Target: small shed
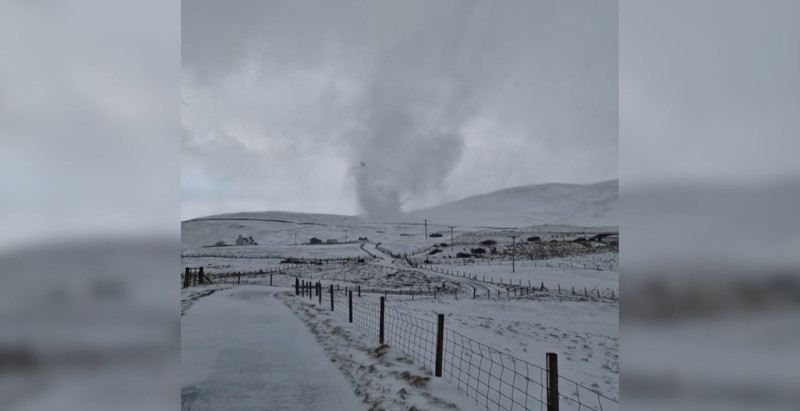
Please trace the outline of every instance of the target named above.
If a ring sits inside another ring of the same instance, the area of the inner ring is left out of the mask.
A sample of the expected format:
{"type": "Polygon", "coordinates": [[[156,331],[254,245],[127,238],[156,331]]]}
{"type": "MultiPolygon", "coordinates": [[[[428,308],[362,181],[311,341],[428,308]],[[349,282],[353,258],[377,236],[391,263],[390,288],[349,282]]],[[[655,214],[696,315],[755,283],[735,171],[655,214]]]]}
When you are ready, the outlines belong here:
{"type": "Polygon", "coordinates": [[[319,239],[315,237],[312,237],[310,240],[310,244],[322,244],[322,240],[319,239]]]}

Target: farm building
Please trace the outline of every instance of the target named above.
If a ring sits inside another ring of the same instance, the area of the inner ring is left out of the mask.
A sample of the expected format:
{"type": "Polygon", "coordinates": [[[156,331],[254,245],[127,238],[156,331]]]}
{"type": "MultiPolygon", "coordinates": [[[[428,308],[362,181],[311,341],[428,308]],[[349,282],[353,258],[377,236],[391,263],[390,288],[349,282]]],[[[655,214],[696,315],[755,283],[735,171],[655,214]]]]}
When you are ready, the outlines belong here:
{"type": "Polygon", "coordinates": [[[235,245],[240,246],[258,245],[258,243],[253,240],[252,236],[246,237],[244,237],[240,234],[236,240],[235,245]]]}
{"type": "Polygon", "coordinates": [[[337,244],[338,242],[338,240],[334,239],[329,239],[325,242],[328,244],[337,244]]]}
{"type": "Polygon", "coordinates": [[[322,240],[319,239],[315,237],[312,237],[309,242],[311,244],[322,244],[322,240]]]}

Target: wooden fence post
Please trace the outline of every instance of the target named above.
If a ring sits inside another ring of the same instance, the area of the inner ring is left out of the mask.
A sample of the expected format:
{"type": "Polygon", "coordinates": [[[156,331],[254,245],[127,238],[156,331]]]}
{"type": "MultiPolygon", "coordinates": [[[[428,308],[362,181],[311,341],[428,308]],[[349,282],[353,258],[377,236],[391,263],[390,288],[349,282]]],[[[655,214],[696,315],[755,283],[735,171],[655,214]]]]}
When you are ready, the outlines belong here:
{"type": "Polygon", "coordinates": [[[334,311],[334,293],[333,286],[331,283],[330,287],[330,291],[331,307],[331,311],[334,311]]]}
{"type": "Polygon", "coordinates": [[[273,284],[273,276],[274,275],[270,274],[270,281],[269,285],[272,286],[273,284]]]}
{"type": "Polygon", "coordinates": [[[318,298],[319,303],[320,307],[322,303],[322,287],[321,282],[317,282],[317,291],[319,299],[318,298]]]}
{"type": "Polygon", "coordinates": [[[190,268],[188,267],[186,267],[184,273],[184,278],[183,287],[186,288],[189,286],[190,281],[190,268]]]}
{"type": "Polygon", "coordinates": [[[353,295],[351,290],[348,295],[348,301],[349,319],[349,323],[352,323],[353,321],[353,310],[352,299],[353,295]]]}
{"type": "Polygon", "coordinates": [[[384,319],[385,305],[385,301],[384,297],[380,297],[380,317],[379,338],[379,342],[380,344],[384,344],[384,319]]]}
{"type": "Polygon", "coordinates": [[[559,402],[558,377],[557,354],[553,353],[546,353],[547,365],[547,411],[559,411],[559,402]]]}
{"type": "Polygon", "coordinates": [[[199,269],[198,278],[198,282],[201,284],[205,283],[204,282],[204,272],[203,267],[200,267],[199,269]]]}
{"type": "Polygon", "coordinates": [[[436,346],[435,369],[435,377],[442,377],[443,355],[444,333],[444,314],[437,314],[437,337],[436,346]]]}

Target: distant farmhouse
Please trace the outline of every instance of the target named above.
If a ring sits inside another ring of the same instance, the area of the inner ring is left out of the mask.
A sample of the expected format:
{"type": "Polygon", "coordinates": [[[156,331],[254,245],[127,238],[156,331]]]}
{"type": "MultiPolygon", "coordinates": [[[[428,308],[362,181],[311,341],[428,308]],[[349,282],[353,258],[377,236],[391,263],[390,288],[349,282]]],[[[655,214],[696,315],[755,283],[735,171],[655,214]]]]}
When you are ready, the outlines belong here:
{"type": "Polygon", "coordinates": [[[311,244],[322,244],[322,240],[319,239],[315,237],[312,237],[309,242],[311,244]]]}
{"type": "Polygon", "coordinates": [[[240,246],[245,246],[258,245],[258,243],[257,242],[253,240],[252,236],[246,237],[244,237],[240,234],[236,240],[235,245],[240,246]]]}
{"type": "Polygon", "coordinates": [[[325,242],[328,244],[337,244],[338,242],[338,240],[336,239],[329,239],[325,242]]]}

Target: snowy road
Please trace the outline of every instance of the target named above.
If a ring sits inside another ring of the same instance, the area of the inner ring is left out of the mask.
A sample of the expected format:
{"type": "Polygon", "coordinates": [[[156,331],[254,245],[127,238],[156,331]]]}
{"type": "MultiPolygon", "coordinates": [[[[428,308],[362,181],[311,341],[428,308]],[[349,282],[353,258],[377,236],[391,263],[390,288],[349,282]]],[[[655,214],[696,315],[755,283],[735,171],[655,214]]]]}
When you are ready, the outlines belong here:
{"type": "Polygon", "coordinates": [[[353,392],[350,384],[327,357],[303,322],[282,303],[274,297],[275,289],[257,286],[243,286],[220,291],[198,300],[181,320],[182,339],[181,348],[182,381],[181,400],[183,410],[316,410],[322,409],[341,410],[358,410],[366,408],[353,392]]]}

